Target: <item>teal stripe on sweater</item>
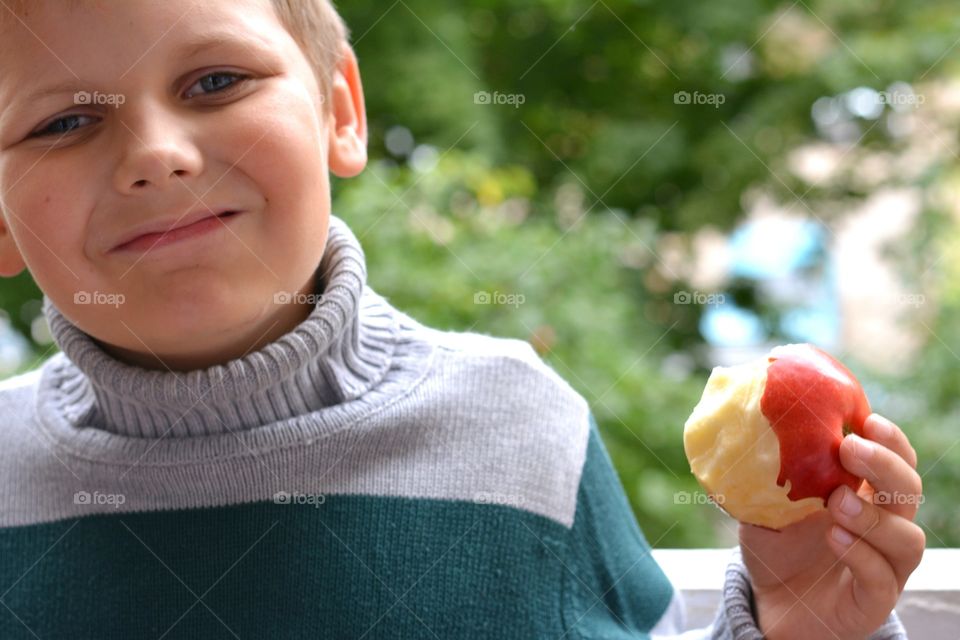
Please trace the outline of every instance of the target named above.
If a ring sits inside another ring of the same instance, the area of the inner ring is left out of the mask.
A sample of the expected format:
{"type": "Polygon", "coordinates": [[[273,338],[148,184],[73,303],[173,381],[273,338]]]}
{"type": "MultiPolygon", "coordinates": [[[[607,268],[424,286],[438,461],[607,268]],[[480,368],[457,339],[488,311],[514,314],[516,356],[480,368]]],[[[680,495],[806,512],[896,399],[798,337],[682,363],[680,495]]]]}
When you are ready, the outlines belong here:
{"type": "Polygon", "coordinates": [[[571,564],[564,576],[564,607],[566,627],[572,629],[567,638],[638,638],[637,632],[649,632],[667,611],[673,594],[673,587],[652,556],[650,547],[637,523],[606,448],[602,443],[594,417],[590,414],[590,431],[587,458],[579,491],[576,516],[568,550],[571,564]]]}
{"type": "Polygon", "coordinates": [[[578,507],[573,528],[511,506],[454,501],[360,496],[328,496],[320,505],[253,503],[216,508],[98,515],[0,530],[0,578],[5,592],[0,610],[0,638],[206,638],[639,638],[654,625],[668,605],[673,590],[648,553],[649,549],[630,513],[621,487],[591,420],[588,456],[578,493],[578,507]]]}
{"type": "Polygon", "coordinates": [[[15,583],[2,600],[12,612],[0,608],[0,638],[34,638],[65,638],[244,638],[529,638],[561,636],[559,590],[564,527],[547,519],[502,506],[428,500],[333,496],[320,506],[259,503],[213,509],[98,516],[0,531],[0,576],[6,585],[15,583]]]}

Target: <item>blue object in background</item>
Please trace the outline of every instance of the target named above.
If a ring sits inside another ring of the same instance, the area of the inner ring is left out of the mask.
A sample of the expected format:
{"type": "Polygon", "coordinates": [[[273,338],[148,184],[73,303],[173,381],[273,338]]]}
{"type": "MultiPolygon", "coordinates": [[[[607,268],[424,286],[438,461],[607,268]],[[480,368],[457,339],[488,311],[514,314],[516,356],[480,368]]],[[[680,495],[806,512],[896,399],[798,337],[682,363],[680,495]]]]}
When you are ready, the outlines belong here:
{"type": "MultiPolygon", "coordinates": [[[[835,349],[840,332],[840,317],[833,265],[826,247],[824,228],[819,222],[803,219],[791,220],[748,221],[732,234],[729,241],[732,254],[731,276],[755,281],[760,292],[786,308],[778,326],[780,333],[792,342],[810,342],[827,349],[835,349]]],[[[728,294],[724,304],[708,307],[701,318],[700,331],[709,345],[719,348],[740,348],[765,345],[770,339],[759,317],[751,310],[739,308],[728,294]]]]}

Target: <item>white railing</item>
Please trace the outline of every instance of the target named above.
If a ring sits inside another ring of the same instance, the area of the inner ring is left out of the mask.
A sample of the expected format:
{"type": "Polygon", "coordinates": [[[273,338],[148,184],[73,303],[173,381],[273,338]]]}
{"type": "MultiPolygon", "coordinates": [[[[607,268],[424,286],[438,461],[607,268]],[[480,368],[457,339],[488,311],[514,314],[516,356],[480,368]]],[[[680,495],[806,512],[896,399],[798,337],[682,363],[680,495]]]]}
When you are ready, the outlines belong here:
{"type": "MultiPolygon", "coordinates": [[[[896,609],[912,640],[960,640],[960,549],[927,549],[920,565],[908,580],[896,609]]],[[[725,568],[731,553],[731,549],[653,549],[653,556],[673,583],[683,592],[687,607],[687,623],[689,628],[703,627],[710,623],[719,603],[725,568]]]]}

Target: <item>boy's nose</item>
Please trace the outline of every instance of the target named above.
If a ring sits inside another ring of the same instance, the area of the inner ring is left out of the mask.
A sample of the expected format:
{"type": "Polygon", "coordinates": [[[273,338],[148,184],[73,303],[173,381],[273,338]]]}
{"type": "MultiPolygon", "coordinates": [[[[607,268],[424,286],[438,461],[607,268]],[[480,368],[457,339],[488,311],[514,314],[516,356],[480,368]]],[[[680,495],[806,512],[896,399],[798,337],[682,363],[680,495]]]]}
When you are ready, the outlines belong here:
{"type": "Polygon", "coordinates": [[[175,116],[161,114],[157,108],[147,113],[130,118],[118,118],[117,140],[119,145],[118,160],[114,179],[116,191],[126,194],[137,193],[148,187],[166,188],[173,181],[199,175],[202,169],[202,155],[182,123],[178,125],[175,116]]]}

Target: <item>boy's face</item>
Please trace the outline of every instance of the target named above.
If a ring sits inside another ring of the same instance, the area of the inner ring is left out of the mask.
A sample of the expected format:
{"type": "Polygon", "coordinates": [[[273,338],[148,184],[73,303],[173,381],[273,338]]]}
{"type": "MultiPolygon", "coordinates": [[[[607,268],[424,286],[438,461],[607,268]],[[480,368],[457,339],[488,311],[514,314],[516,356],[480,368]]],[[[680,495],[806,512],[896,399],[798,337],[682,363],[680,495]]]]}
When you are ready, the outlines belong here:
{"type": "Polygon", "coordinates": [[[42,290],[69,319],[121,359],[153,368],[191,369],[238,357],[284,334],[305,317],[313,302],[288,304],[276,293],[309,291],[327,238],[330,202],[328,169],[345,178],[359,173],[366,163],[366,132],[362,93],[354,56],[349,49],[335,76],[330,108],[325,110],[315,75],[298,45],[277,18],[269,0],[132,0],[84,3],[75,9],[58,0],[31,0],[29,14],[19,20],[8,14],[0,43],[0,274],[10,276],[27,267],[42,290]],[[212,222],[212,230],[151,248],[116,248],[124,240],[155,224],[167,229],[225,210],[241,212],[212,222]],[[189,55],[190,46],[219,36],[230,42],[189,55]],[[58,93],[32,98],[34,93],[61,82],[70,85],[58,93]]]}

